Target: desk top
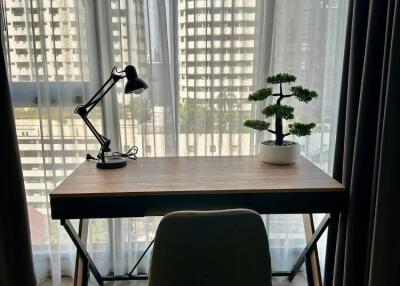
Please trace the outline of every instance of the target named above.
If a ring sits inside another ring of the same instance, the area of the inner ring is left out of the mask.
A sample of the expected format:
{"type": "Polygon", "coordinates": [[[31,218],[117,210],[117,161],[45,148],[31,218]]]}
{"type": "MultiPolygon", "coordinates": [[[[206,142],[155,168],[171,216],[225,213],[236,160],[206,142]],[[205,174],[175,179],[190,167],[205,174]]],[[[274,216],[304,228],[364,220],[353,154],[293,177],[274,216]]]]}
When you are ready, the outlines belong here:
{"type": "Polygon", "coordinates": [[[129,161],[127,167],[119,169],[109,170],[97,169],[93,161],[86,161],[60,184],[49,196],[53,198],[70,197],[110,196],[130,196],[186,194],[194,194],[241,193],[245,191],[250,193],[281,192],[324,192],[329,191],[344,192],[344,187],[306,159],[302,157],[293,165],[273,165],[262,163],[256,156],[242,156],[240,157],[178,157],[156,158],[141,158],[136,161],[129,161]]]}
{"type": "Polygon", "coordinates": [[[179,157],[157,158],[141,158],[136,161],[129,161],[127,167],[111,170],[97,169],[94,161],[86,161],[60,184],[50,195],[52,218],[84,218],[162,215],[175,210],[194,209],[198,210],[232,208],[249,208],[262,213],[289,213],[334,212],[343,210],[345,206],[345,188],[317,167],[302,157],[295,164],[282,166],[262,163],[256,156],[242,156],[238,157],[179,157]]]}

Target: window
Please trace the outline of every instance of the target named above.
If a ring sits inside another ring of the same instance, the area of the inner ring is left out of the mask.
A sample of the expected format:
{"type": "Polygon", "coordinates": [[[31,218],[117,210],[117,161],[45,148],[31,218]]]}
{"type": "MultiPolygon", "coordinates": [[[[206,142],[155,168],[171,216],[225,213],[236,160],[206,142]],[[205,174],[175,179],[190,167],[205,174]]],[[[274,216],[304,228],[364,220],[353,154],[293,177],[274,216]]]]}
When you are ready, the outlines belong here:
{"type": "MultiPolygon", "coordinates": [[[[129,64],[136,66],[141,77],[148,81],[150,88],[140,97],[123,94],[123,82],[119,82],[109,99],[115,108],[105,105],[103,110],[96,108],[89,116],[98,129],[103,129],[102,114],[106,115],[109,124],[104,124],[104,131],[113,136],[114,149],[135,145],[139,147],[139,156],[210,156],[255,154],[261,136],[243,126],[244,120],[255,117],[259,107],[247,100],[249,94],[265,84],[264,71],[295,73],[298,83],[318,91],[320,99],[306,106],[298,103],[295,116],[305,121],[318,121],[316,131],[309,137],[300,139],[304,154],[323,169],[328,169],[334,141],[331,135],[335,127],[336,102],[340,80],[340,60],[343,41],[347,1],[327,0],[331,5],[320,5],[319,1],[300,1],[280,0],[273,11],[264,11],[265,1],[218,0],[180,1],[173,8],[169,1],[126,1],[112,0],[101,6],[102,12],[87,13],[90,5],[83,5],[87,1],[21,1],[3,0],[7,18],[6,47],[8,52],[9,76],[15,110],[16,123],[30,214],[32,224],[48,231],[44,234],[32,233],[35,254],[52,248],[47,244],[62,245],[69,243],[57,222],[52,222],[48,216],[48,193],[79,165],[87,153],[97,154],[98,144],[79,118],[73,114],[74,107],[88,99],[98,88],[113,65],[121,68],[129,64]],[[262,47],[258,38],[263,19],[275,19],[270,33],[261,33],[268,47],[262,47]],[[98,24],[96,17],[106,26],[98,36],[90,29],[98,24]],[[100,36],[111,41],[107,47],[98,47],[100,36]],[[177,21],[172,21],[172,15],[177,15],[177,21]]],[[[280,248],[287,244],[293,247],[303,246],[304,238],[301,216],[287,216],[275,215],[268,218],[271,247],[280,248]]],[[[124,220],[121,224],[130,231],[122,236],[128,245],[149,239],[154,232],[156,224],[149,224],[148,220],[124,220]]],[[[91,241],[94,248],[108,242],[111,237],[108,233],[109,222],[95,220],[92,226],[102,233],[92,234],[91,241]]],[[[70,253],[68,248],[53,248],[70,253]]]]}
{"type": "MultiPolygon", "coordinates": [[[[75,1],[53,2],[51,6],[49,1],[44,1],[34,8],[28,5],[36,3],[29,1],[22,1],[17,3],[13,1],[4,1],[8,25],[5,44],[8,52],[10,88],[12,92],[16,125],[31,224],[42,231],[32,231],[32,241],[34,248],[34,253],[48,243],[53,243],[57,240],[68,242],[64,234],[63,240],[59,237],[47,235],[43,230],[53,228],[47,225],[48,219],[48,193],[78,166],[88,151],[97,149],[96,141],[88,135],[80,119],[73,115],[72,108],[76,103],[75,96],[83,97],[86,86],[85,78],[87,57],[83,51],[70,48],[80,46],[84,50],[84,43],[78,37],[79,33],[78,27],[58,29],[63,21],[73,23],[77,21],[77,9],[75,1]],[[64,5],[75,7],[67,12],[58,13],[64,9],[64,5]]],[[[101,128],[100,113],[97,109],[93,115],[95,125],[101,128]]]]}

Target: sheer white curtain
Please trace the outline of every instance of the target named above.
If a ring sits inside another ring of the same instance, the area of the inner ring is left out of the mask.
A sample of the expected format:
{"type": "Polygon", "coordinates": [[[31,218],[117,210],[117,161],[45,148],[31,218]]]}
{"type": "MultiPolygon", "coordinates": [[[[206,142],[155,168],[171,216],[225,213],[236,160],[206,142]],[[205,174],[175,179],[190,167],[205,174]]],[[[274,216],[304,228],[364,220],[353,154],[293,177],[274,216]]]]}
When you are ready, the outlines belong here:
{"type": "Polygon", "coordinates": [[[332,166],[335,140],[338,100],[338,95],[340,91],[341,73],[347,12],[347,1],[320,1],[306,0],[296,1],[285,0],[276,2],[276,8],[271,73],[288,72],[297,76],[296,84],[318,91],[319,98],[307,104],[305,104],[293,99],[286,101],[295,107],[295,117],[301,121],[318,123],[311,136],[294,139],[300,142],[303,146],[303,154],[325,171],[330,171],[332,166]]]}
{"type": "MultiPolygon", "coordinates": [[[[29,211],[36,274],[39,281],[50,275],[54,277],[55,284],[60,284],[61,274],[69,274],[73,272],[74,249],[57,221],[52,221],[50,215],[48,193],[78,166],[86,153],[97,149],[97,143],[87,131],[81,121],[73,115],[73,106],[87,99],[96,83],[89,81],[90,76],[88,67],[86,22],[82,3],[77,1],[66,3],[47,1],[2,1],[5,37],[6,56],[9,66],[8,70],[22,164],[29,211]]],[[[101,110],[95,109],[92,118],[94,123],[101,131],[101,110]]]]}
{"type": "MultiPolygon", "coordinates": [[[[307,104],[291,99],[286,102],[295,108],[295,118],[300,121],[317,123],[317,126],[310,136],[299,138],[293,137],[289,139],[299,142],[302,146],[302,154],[326,172],[330,173],[332,169],[336,129],[338,103],[340,88],[348,2],[339,0],[314,1],[310,0],[280,0],[275,2],[274,28],[272,46],[271,63],[269,67],[270,73],[288,72],[297,76],[296,83],[318,92],[319,98],[307,104]]],[[[298,228],[302,223],[302,215],[287,215],[277,220],[275,216],[271,216],[271,221],[288,225],[286,232],[278,229],[271,229],[270,232],[273,237],[281,237],[282,233],[286,233],[286,240],[277,239],[278,244],[285,242],[284,252],[286,257],[291,256],[287,253],[289,241],[294,249],[299,249],[304,243],[303,229],[298,228]],[[297,237],[293,240],[289,238],[297,237]]],[[[320,261],[324,259],[326,235],[325,233],[318,244],[320,261]]],[[[318,214],[313,217],[316,226],[324,215],[318,214]]],[[[322,271],[325,263],[320,263],[322,271]]]]}
{"type": "MultiPolygon", "coordinates": [[[[113,142],[113,149],[125,151],[129,146],[138,145],[139,157],[154,156],[210,156],[255,154],[257,144],[263,136],[242,126],[243,120],[260,116],[260,106],[247,101],[248,94],[263,86],[268,73],[287,72],[297,75],[299,84],[318,91],[320,99],[307,105],[294,102],[297,116],[304,120],[317,122],[317,127],[312,136],[300,140],[305,155],[325,170],[329,170],[334,142],[337,100],[339,92],[347,1],[281,0],[201,0],[191,1],[137,0],[88,1],[78,0],[2,0],[7,28],[5,32],[10,83],[15,110],[16,122],[29,205],[36,272],[39,281],[51,275],[54,285],[60,285],[61,275],[72,276],[75,251],[58,221],[51,221],[47,194],[82,162],[86,153],[96,154],[98,146],[80,119],[73,114],[74,107],[89,98],[108,77],[113,66],[123,67],[128,64],[136,65],[139,75],[149,83],[149,88],[139,97],[123,94],[124,82],[120,82],[100,107],[91,114],[91,119],[113,142]]],[[[127,272],[155,234],[158,218],[90,220],[89,248],[102,273],[114,272],[120,274],[127,272]]],[[[276,254],[272,266],[277,270],[288,269],[295,253],[305,244],[301,215],[273,215],[266,218],[272,252],[276,254]]],[[[139,272],[147,271],[148,260],[139,265],[139,272]]]]}

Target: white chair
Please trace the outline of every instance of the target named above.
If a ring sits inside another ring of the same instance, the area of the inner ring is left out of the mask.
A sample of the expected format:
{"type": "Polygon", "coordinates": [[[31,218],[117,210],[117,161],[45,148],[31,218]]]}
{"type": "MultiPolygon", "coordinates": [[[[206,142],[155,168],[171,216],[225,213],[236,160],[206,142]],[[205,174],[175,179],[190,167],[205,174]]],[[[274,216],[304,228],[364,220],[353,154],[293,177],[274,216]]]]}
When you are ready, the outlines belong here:
{"type": "Polygon", "coordinates": [[[244,209],[229,210],[200,212],[196,211],[188,211],[174,212],[167,215],[162,219],[156,233],[150,269],[149,286],[258,286],[271,286],[271,265],[267,234],[262,220],[259,214],[253,211],[244,209]]]}

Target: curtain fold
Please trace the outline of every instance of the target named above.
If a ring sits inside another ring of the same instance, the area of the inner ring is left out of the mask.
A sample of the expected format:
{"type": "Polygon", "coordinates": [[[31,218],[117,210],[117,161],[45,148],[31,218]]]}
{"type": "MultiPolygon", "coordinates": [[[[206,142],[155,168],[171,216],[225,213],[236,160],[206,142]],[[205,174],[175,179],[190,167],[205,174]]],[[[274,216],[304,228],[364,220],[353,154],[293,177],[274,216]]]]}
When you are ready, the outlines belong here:
{"type": "Polygon", "coordinates": [[[1,136],[0,145],[0,150],[2,150],[2,156],[0,204],[0,285],[36,285],[36,281],[33,266],[32,251],[30,238],[29,223],[26,198],[16,132],[10,93],[8,84],[7,69],[3,52],[3,37],[0,36],[1,40],[0,51],[0,89],[3,93],[0,97],[0,132],[1,136]]]}
{"type": "Polygon", "coordinates": [[[399,1],[356,1],[351,1],[347,32],[342,85],[339,113],[337,138],[334,169],[334,177],[342,182],[349,191],[349,203],[347,215],[341,217],[334,281],[334,285],[397,285],[396,272],[400,265],[400,233],[397,221],[400,203],[400,183],[395,172],[400,156],[400,152],[396,146],[399,139],[396,113],[400,107],[399,93],[400,55],[399,1]]]}

